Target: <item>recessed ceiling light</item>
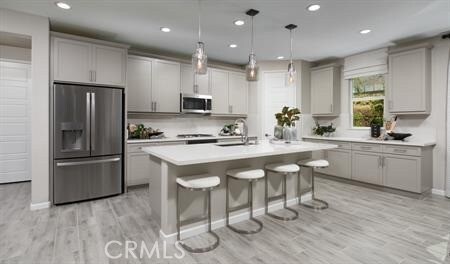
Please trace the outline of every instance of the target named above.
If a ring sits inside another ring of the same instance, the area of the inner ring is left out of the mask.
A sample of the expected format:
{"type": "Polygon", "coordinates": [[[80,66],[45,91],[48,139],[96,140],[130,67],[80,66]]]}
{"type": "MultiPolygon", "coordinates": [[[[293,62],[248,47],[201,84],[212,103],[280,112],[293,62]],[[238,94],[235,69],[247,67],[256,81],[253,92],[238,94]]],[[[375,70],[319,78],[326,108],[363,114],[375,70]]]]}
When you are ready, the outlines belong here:
{"type": "Polygon", "coordinates": [[[245,24],[245,21],[241,20],[235,20],[234,23],[236,26],[241,26],[245,24]]]}
{"type": "Polygon", "coordinates": [[[360,34],[367,34],[371,32],[371,30],[369,29],[364,29],[360,31],[360,34]]]}
{"type": "Polygon", "coordinates": [[[284,56],[278,56],[277,59],[280,60],[284,59],[284,56]]]}
{"type": "Polygon", "coordinates": [[[66,9],[65,10],[71,9],[71,6],[69,4],[62,2],[56,2],[55,5],[62,9],[66,9]]]}
{"type": "Polygon", "coordinates": [[[308,11],[312,11],[312,12],[316,11],[320,9],[320,5],[316,4],[312,4],[308,6],[307,9],[308,11]]]}
{"type": "Polygon", "coordinates": [[[162,27],[159,29],[163,32],[167,33],[171,31],[171,29],[167,27],[162,27]]]}
{"type": "Polygon", "coordinates": [[[236,48],[237,46],[237,44],[230,44],[229,47],[232,48],[236,48]]]}

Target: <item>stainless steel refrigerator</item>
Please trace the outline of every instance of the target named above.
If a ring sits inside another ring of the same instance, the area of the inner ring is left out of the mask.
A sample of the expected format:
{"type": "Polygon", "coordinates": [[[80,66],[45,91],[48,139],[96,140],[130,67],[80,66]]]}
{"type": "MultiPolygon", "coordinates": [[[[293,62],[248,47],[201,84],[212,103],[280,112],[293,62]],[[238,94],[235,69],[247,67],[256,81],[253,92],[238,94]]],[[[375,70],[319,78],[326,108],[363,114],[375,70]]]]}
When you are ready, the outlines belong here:
{"type": "Polygon", "coordinates": [[[67,84],[55,84],[53,88],[53,123],[53,153],[54,157],[52,187],[54,204],[66,203],[96,198],[118,194],[123,192],[123,113],[123,89],[67,84]]]}

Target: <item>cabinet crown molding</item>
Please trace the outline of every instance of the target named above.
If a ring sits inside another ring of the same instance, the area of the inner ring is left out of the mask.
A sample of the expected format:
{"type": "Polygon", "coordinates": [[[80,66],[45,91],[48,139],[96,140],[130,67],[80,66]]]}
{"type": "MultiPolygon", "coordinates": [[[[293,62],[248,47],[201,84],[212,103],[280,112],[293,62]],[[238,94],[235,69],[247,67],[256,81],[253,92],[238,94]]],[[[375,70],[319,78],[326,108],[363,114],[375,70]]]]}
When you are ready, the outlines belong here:
{"type": "Polygon", "coordinates": [[[407,51],[424,48],[426,49],[430,49],[433,48],[433,44],[429,42],[422,42],[424,43],[420,43],[411,45],[394,47],[389,48],[388,52],[389,54],[389,55],[407,51]]]}
{"type": "Polygon", "coordinates": [[[96,44],[109,46],[114,47],[129,49],[131,45],[124,44],[122,43],[112,42],[101,40],[86,37],[75,35],[64,33],[52,31],[51,30],[50,35],[53,39],[54,37],[80,41],[84,42],[88,42],[92,44],[96,44]]]}

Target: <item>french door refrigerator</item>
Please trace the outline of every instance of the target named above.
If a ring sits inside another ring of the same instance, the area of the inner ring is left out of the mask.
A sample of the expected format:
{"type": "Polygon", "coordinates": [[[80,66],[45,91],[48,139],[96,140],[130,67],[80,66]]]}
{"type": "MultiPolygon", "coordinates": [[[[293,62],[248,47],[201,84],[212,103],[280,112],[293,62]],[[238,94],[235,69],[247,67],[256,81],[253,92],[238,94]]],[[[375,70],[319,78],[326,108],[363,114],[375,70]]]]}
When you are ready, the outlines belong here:
{"type": "Polygon", "coordinates": [[[54,153],[52,186],[53,204],[60,204],[96,198],[118,194],[123,192],[123,99],[123,90],[117,88],[95,87],[71,84],[54,84],[53,125],[53,153],[54,153]]]}

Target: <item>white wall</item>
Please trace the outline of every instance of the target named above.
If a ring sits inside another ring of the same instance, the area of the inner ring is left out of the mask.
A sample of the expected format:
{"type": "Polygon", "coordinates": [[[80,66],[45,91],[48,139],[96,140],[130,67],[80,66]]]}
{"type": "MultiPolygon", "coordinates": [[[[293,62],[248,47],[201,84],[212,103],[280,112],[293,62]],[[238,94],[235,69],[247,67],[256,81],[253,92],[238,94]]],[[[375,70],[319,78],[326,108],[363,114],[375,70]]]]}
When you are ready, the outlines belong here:
{"type": "Polygon", "coordinates": [[[32,180],[32,207],[49,206],[49,22],[48,18],[27,14],[5,9],[0,9],[0,31],[29,36],[32,38],[32,49],[31,53],[32,69],[31,77],[32,79],[32,98],[31,129],[32,133],[31,140],[31,148],[32,158],[31,162],[32,180]]]}
{"type": "Polygon", "coordinates": [[[175,137],[179,134],[188,134],[197,133],[218,135],[218,134],[225,124],[230,124],[235,122],[235,118],[221,118],[200,116],[198,117],[175,117],[165,116],[146,118],[137,118],[129,115],[128,119],[128,123],[139,124],[143,124],[147,127],[151,127],[154,129],[159,129],[164,132],[166,137],[175,137]]]}
{"type": "Polygon", "coordinates": [[[31,61],[31,49],[15,47],[11,46],[0,45],[0,58],[10,60],[14,60],[27,61],[27,62],[31,61]]]}
{"type": "MultiPolygon", "coordinates": [[[[443,40],[439,39],[433,39],[432,60],[432,82],[431,86],[432,96],[432,110],[430,116],[418,116],[412,117],[400,116],[398,120],[396,131],[401,132],[408,132],[414,135],[408,140],[426,141],[433,140],[437,143],[433,151],[433,189],[440,191],[444,191],[446,176],[445,172],[446,156],[446,104],[447,84],[448,72],[447,74],[448,60],[450,49],[448,40],[443,40]]],[[[320,124],[328,124],[331,122],[337,126],[336,136],[357,137],[370,137],[370,133],[369,129],[351,129],[350,110],[350,92],[349,81],[342,78],[341,85],[341,115],[337,118],[324,118],[318,119],[320,124]]],[[[387,117],[390,117],[388,113],[387,117]]]]}

